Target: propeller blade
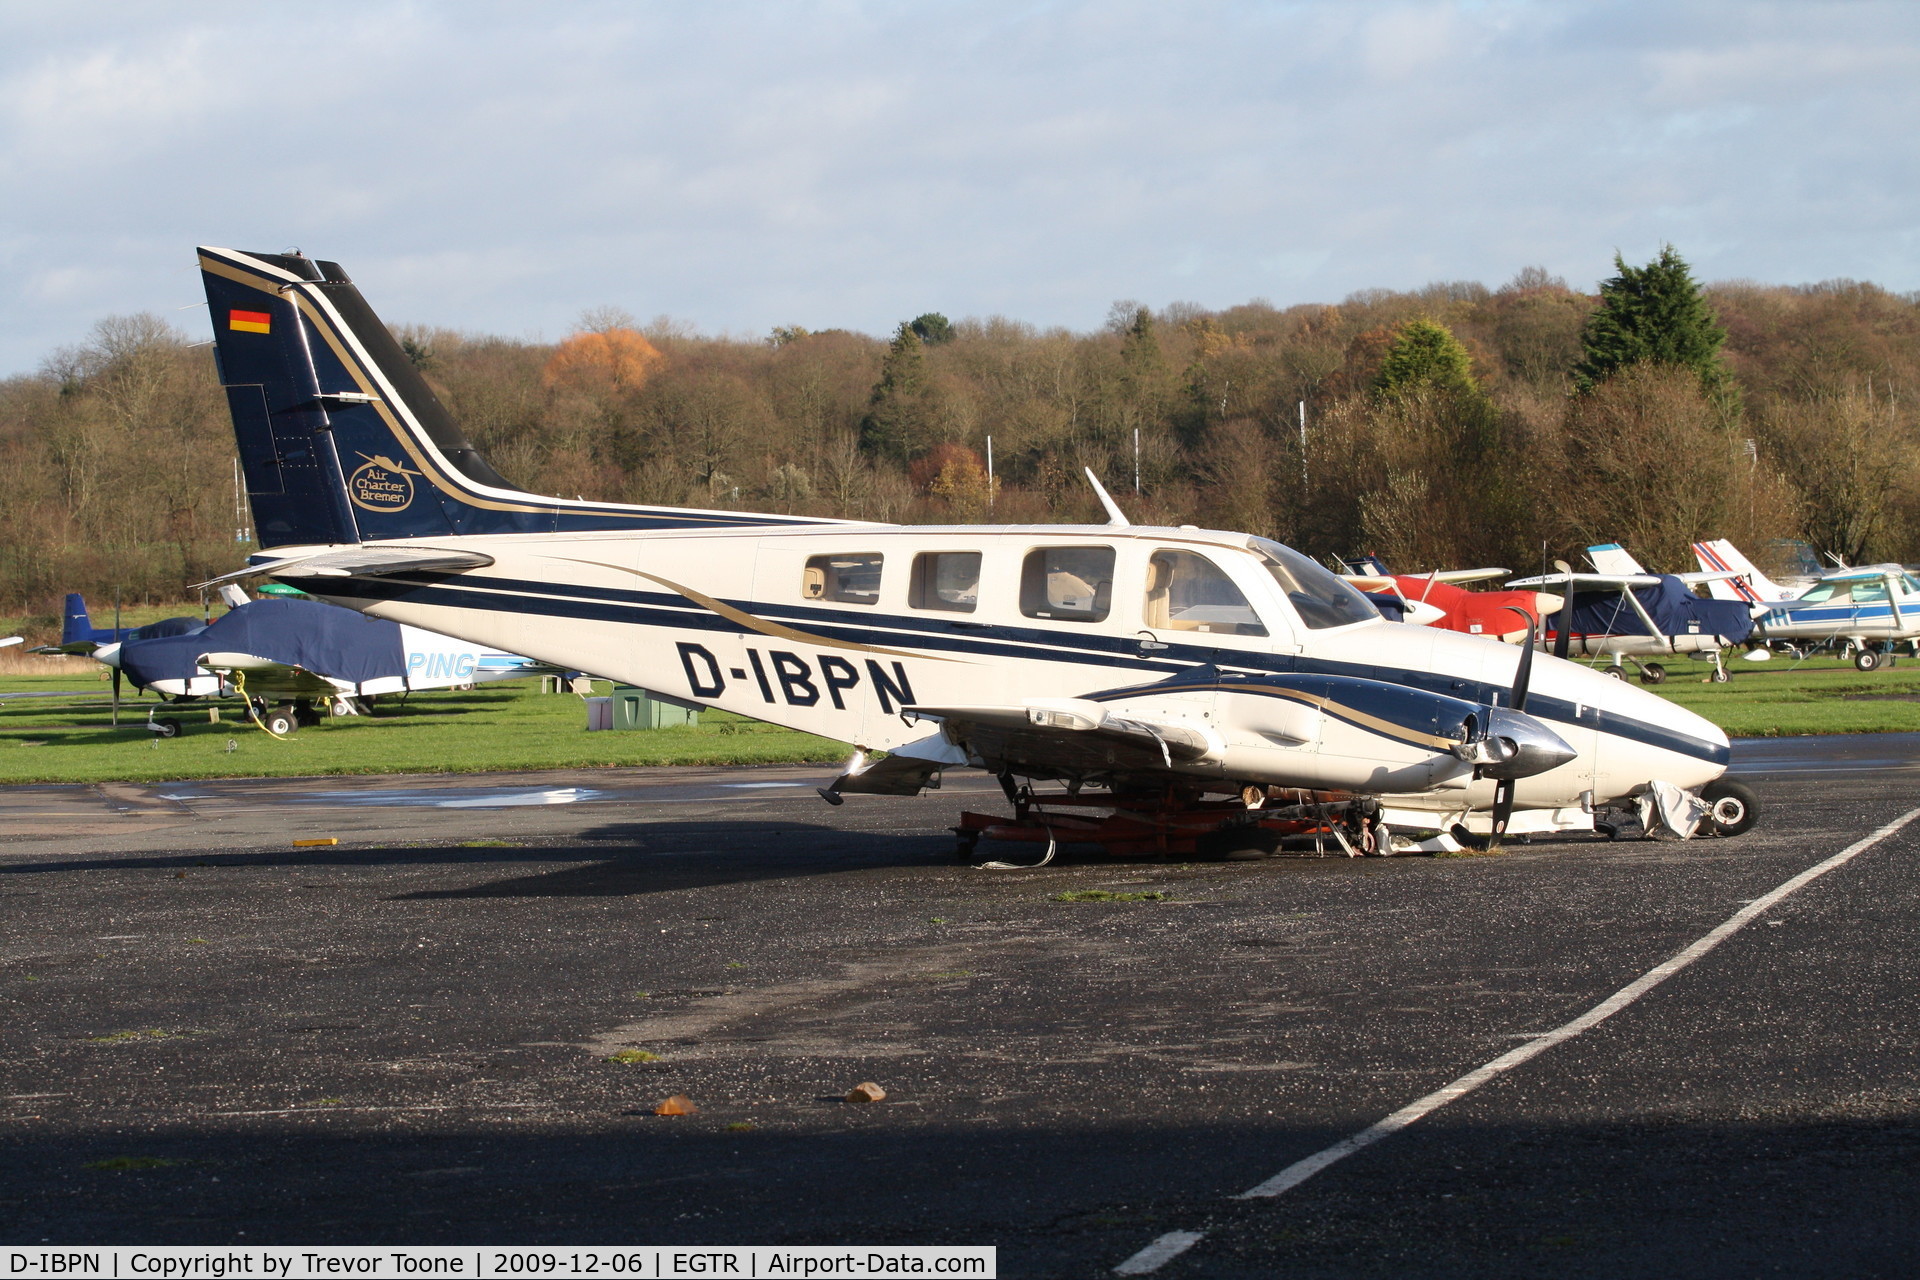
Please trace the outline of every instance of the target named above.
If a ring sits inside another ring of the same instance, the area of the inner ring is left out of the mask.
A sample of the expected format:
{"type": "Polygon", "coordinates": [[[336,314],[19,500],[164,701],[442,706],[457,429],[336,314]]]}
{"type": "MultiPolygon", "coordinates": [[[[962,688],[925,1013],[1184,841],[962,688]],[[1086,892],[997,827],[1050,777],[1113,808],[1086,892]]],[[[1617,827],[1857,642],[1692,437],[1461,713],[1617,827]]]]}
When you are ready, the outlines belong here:
{"type": "MultiPolygon", "coordinates": [[[[1450,833],[1462,846],[1489,851],[1498,847],[1510,823],[1515,797],[1517,779],[1509,777],[1497,781],[1491,813],[1492,821],[1490,834],[1484,837],[1470,831],[1462,824],[1453,825],[1450,833]]],[[[1508,700],[1511,710],[1524,713],[1529,690],[1535,645],[1538,641],[1538,621],[1532,613],[1518,606],[1506,605],[1507,609],[1522,616],[1527,622],[1528,634],[1519,659],[1508,700]]]]}
{"type": "Polygon", "coordinates": [[[117,728],[121,692],[122,672],[119,666],[115,665],[111,669],[111,724],[117,728]]]}
{"type": "Polygon", "coordinates": [[[1506,779],[1497,784],[1492,813],[1492,829],[1488,843],[1489,848],[1497,847],[1506,833],[1511,817],[1516,785],[1515,780],[1506,779]]]}
{"type": "Polygon", "coordinates": [[[1538,639],[1538,621],[1532,613],[1519,606],[1507,605],[1506,609],[1521,616],[1527,623],[1527,638],[1521,653],[1509,699],[1509,706],[1516,711],[1525,711],[1533,661],[1534,649],[1538,639]]]}
{"type": "MultiPolygon", "coordinates": [[[[1564,590],[1564,598],[1556,625],[1556,638],[1554,646],[1554,656],[1566,660],[1570,654],[1570,644],[1574,602],[1573,583],[1569,580],[1564,590]]],[[[1555,560],[1555,567],[1559,572],[1571,576],[1571,567],[1564,560],[1555,560]]]]}

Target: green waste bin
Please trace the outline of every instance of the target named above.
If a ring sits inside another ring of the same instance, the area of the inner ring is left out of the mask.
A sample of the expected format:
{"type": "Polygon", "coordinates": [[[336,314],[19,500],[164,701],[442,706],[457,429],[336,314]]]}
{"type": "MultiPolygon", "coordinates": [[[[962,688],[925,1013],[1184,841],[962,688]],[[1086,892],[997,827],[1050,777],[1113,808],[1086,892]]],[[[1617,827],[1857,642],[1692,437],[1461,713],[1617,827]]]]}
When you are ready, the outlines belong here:
{"type": "Polygon", "coordinates": [[[611,692],[613,711],[612,727],[617,730],[639,730],[698,725],[698,709],[690,704],[664,698],[645,689],[633,686],[614,685],[611,692]]]}

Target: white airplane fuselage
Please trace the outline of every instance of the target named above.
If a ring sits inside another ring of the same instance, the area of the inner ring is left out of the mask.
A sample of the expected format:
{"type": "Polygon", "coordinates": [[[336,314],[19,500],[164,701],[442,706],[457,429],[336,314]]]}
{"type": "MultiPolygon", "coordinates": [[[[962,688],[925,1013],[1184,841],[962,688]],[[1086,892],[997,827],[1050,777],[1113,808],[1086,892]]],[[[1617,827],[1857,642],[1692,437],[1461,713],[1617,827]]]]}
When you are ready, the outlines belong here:
{"type": "MultiPolygon", "coordinates": [[[[878,751],[926,739],[931,726],[902,715],[902,707],[1001,706],[1096,695],[1112,711],[1163,725],[1183,725],[1208,746],[1200,758],[1168,761],[1170,769],[1199,781],[1333,789],[1390,797],[1395,810],[1481,822],[1496,785],[1445,751],[1445,742],[1387,726],[1363,710],[1274,695],[1249,676],[1316,672],[1503,706],[1521,655],[1498,640],[1374,619],[1314,629],[1238,533],[1131,526],[936,526],[842,525],[432,537],[431,548],[483,553],[493,564],[463,571],[300,582],[332,603],[878,751]],[[1210,558],[1255,609],[1265,636],[1207,621],[1172,621],[1147,606],[1151,557],[1176,550],[1210,558]],[[1077,618],[1049,616],[1022,587],[1030,554],[1045,548],[1110,548],[1111,578],[1077,618]],[[979,555],[976,594],[932,603],[915,560],[941,552],[979,555]],[[816,565],[857,561],[871,571],[852,598],[826,599],[816,565]],[[1149,688],[1173,676],[1219,670],[1219,687],[1149,688]]],[[[1591,806],[1624,799],[1654,779],[1696,789],[1724,773],[1729,744],[1717,727],[1655,695],[1543,653],[1534,659],[1527,710],[1565,740],[1575,758],[1517,782],[1516,808],[1535,811],[1539,829],[1591,826],[1591,806]]],[[[367,542],[366,546],[419,550],[422,541],[367,542]]],[[[294,557],[326,548],[280,547],[275,556],[294,557]]]]}

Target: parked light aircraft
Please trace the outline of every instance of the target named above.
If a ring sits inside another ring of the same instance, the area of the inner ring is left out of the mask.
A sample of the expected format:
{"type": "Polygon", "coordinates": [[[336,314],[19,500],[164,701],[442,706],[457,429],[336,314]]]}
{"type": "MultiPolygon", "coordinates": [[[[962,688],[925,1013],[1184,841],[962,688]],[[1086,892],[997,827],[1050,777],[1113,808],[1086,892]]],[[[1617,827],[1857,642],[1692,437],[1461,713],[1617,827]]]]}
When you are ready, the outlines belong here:
{"type": "Polygon", "coordinates": [[[1362,590],[1390,592],[1410,606],[1407,620],[1474,635],[1486,635],[1516,644],[1529,638],[1529,619],[1545,618],[1559,610],[1564,602],[1559,595],[1526,591],[1469,591],[1456,584],[1496,580],[1507,577],[1511,571],[1501,568],[1437,571],[1421,574],[1392,575],[1377,556],[1347,562],[1350,571],[1342,576],[1362,590]],[[1411,610],[1416,607],[1426,612],[1418,617],[1411,610]]]}
{"type": "Polygon", "coordinates": [[[1559,587],[1566,601],[1552,623],[1548,640],[1557,656],[1608,657],[1608,675],[1625,680],[1624,662],[1633,664],[1644,683],[1659,684],[1667,678],[1666,666],[1651,658],[1684,655],[1715,664],[1709,678],[1716,683],[1730,679],[1722,651],[1747,639],[1754,624],[1746,608],[1701,598],[1692,593],[1689,584],[1718,576],[1711,574],[1659,575],[1648,573],[1616,542],[1587,548],[1596,572],[1576,573],[1560,561],[1558,572],[1510,581],[1509,587],[1559,587]]]}
{"type": "Polygon", "coordinates": [[[1571,663],[1466,634],[1387,624],[1356,590],[1291,548],[1240,532],[1131,526],[1108,498],[1108,525],[923,527],[547,498],[514,488],[483,462],[339,266],[298,256],[202,248],[199,255],[261,552],[231,578],[264,573],[354,608],[855,744],[859,751],[822,794],[916,794],[949,768],[978,766],[1000,777],[1015,817],[967,815],[958,829],[963,849],[984,836],[1091,839],[1116,852],[1226,850],[1325,825],[1357,850],[1386,847],[1383,826],[1483,840],[1512,831],[1594,830],[1598,813],[1660,785],[1703,793],[1712,831],[1743,831],[1755,814],[1752,792],[1724,778],[1729,742],[1717,727],[1669,702],[1571,663]],[[1035,783],[1058,780],[1065,793],[1038,795],[1035,783]]]}
{"type": "Polygon", "coordinates": [[[1727,540],[1692,544],[1703,569],[1726,570],[1730,577],[1711,586],[1716,598],[1732,598],[1748,605],[1756,616],[1758,633],[1770,643],[1779,642],[1795,650],[1832,644],[1861,671],[1872,671],[1889,658],[1894,643],[1905,641],[1911,650],[1920,639],[1920,582],[1901,564],[1880,564],[1831,570],[1794,589],[1774,582],[1727,540]]]}
{"type": "MultiPolygon", "coordinates": [[[[122,674],[137,688],[175,700],[237,696],[246,698],[269,731],[283,735],[318,720],[316,702],[340,714],[358,714],[372,697],[512,679],[553,670],[516,655],[495,652],[443,635],[305,599],[249,599],[228,584],[230,611],[210,624],[196,624],[161,635],[134,635],[94,647],[92,656],[113,670],[117,689],[122,674]]],[[[69,629],[86,624],[84,600],[69,595],[69,629]]],[[[179,733],[179,721],[153,716],[148,725],[165,737],[179,733]]]]}
{"type": "Polygon", "coordinates": [[[123,628],[94,628],[82,594],[69,592],[65,598],[61,639],[57,644],[38,646],[31,652],[47,655],[94,656],[103,649],[130,640],[182,635],[202,629],[207,625],[207,618],[189,616],[171,617],[137,627],[123,628]]]}

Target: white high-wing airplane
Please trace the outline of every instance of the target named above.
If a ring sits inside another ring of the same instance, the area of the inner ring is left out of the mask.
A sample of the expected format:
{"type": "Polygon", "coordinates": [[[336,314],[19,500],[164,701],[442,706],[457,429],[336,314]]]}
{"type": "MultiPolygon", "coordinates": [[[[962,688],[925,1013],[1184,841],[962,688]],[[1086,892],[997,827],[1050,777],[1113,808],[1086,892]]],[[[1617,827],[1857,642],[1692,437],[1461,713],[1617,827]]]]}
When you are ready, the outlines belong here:
{"type": "Polygon", "coordinates": [[[1920,641],[1920,581],[1903,565],[1890,563],[1840,568],[1824,573],[1806,585],[1791,589],[1772,581],[1726,539],[1692,544],[1698,562],[1721,578],[1710,587],[1717,598],[1737,600],[1750,606],[1759,632],[1769,643],[1784,642],[1795,650],[1833,645],[1861,671],[1871,671],[1886,661],[1896,643],[1920,641]]]}
{"type": "Polygon", "coordinates": [[[855,758],[822,794],[915,794],[947,769],[971,765],[998,775],[1016,812],[1013,820],[969,817],[959,830],[964,848],[981,834],[1088,839],[1118,851],[1231,851],[1328,824],[1357,850],[1384,843],[1382,826],[1478,841],[1513,831],[1593,830],[1596,814],[1650,792],[1701,794],[1709,830],[1736,834],[1756,816],[1752,791],[1725,778],[1729,741],[1713,724],[1664,700],[1576,665],[1475,636],[1385,623],[1361,594],[1304,556],[1267,539],[1218,530],[1132,527],[1109,501],[1109,525],[920,527],[554,499],[515,489],[483,462],[338,265],[295,256],[201,248],[199,257],[262,552],[232,578],[264,573],[356,609],[856,744],[855,758]],[[1067,794],[1035,795],[1033,782],[1058,780],[1067,794]]]}
{"type": "Polygon", "coordinates": [[[1562,613],[1548,623],[1552,651],[1558,656],[1609,657],[1608,675],[1625,680],[1623,660],[1636,666],[1644,683],[1661,684],[1669,674],[1661,662],[1640,660],[1681,655],[1715,664],[1709,679],[1725,683],[1730,677],[1723,659],[1724,649],[1747,638],[1753,622],[1746,610],[1693,596],[1688,587],[1732,576],[1718,571],[1659,576],[1649,572],[1618,542],[1588,547],[1594,573],[1574,572],[1561,561],[1555,573],[1511,580],[1508,587],[1559,588],[1564,595],[1562,613]]]}

